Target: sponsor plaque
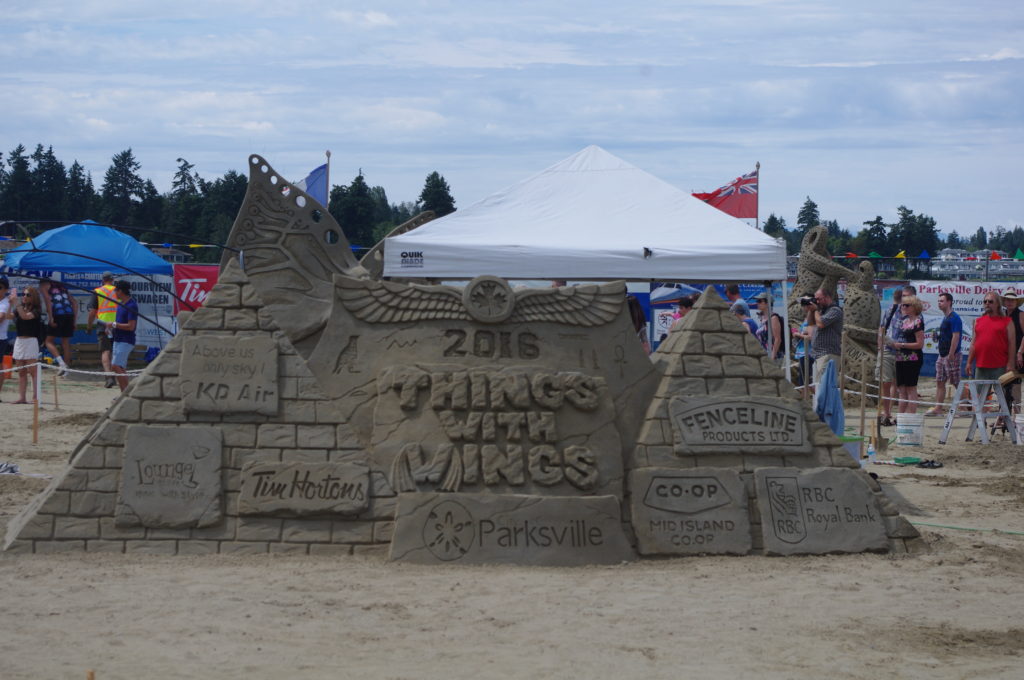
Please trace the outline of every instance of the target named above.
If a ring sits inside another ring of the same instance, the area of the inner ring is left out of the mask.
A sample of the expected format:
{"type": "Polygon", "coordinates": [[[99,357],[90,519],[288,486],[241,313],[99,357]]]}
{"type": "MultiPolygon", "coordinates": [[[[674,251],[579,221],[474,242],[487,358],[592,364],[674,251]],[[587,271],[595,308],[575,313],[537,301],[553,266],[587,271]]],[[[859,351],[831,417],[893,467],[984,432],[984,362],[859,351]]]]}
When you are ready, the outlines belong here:
{"type": "Polygon", "coordinates": [[[159,528],[180,528],[209,526],[220,521],[222,514],[221,451],[222,443],[220,430],[209,427],[132,425],[127,428],[126,441],[115,522],[119,526],[141,526],[159,528]]]}
{"type": "Polygon", "coordinates": [[[256,413],[275,416],[278,411],[278,351],[276,342],[270,337],[244,337],[205,335],[184,338],[181,362],[180,385],[183,407],[186,412],[196,411],[216,413],[256,413]]]}
{"type": "Polygon", "coordinates": [[[887,550],[888,544],[884,522],[873,494],[863,479],[852,470],[827,468],[799,471],[792,468],[760,468],[755,471],[755,481],[761,518],[765,553],[778,555],[887,550]]]}
{"type": "Polygon", "coordinates": [[[352,463],[267,463],[251,462],[244,465],[241,471],[241,488],[239,498],[239,514],[282,514],[299,515],[322,514],[355,514],[367,508],[369,501],[369,466],[352,463]]]}
{"type": "Polygon", "coordinates": [[[716,453],[782,455],[809,454],[814,450],[806,429],[804,414],[799,402],[767,397],[730,397],[672,398],[669,404],[669,412],[675,435],[675,451],[681,455],[704,455],[716,453]]]}
{"type": "Polygon", "coordinates": [[[746,489],[737,472],[719,468],[698,468],[683,470],[672,468],[644,468],[632,472],[629,479],[632,492],[632,520],[638,543],[638,551],[643,555],[747,554],[752,546],[746,489]]]}
{"type": "Polygon", "coordinates": [[[461,564],[487,564],[491,563],[554,566],[575,566],[593,564],[613,564],[633,559],[635,555],[623,532],[618,501],[614,496],[565,497],[500,494],[428,493],[399,494],[395,529],[390,556],[391,560],[424,564],[456,563],[461,564]]]}

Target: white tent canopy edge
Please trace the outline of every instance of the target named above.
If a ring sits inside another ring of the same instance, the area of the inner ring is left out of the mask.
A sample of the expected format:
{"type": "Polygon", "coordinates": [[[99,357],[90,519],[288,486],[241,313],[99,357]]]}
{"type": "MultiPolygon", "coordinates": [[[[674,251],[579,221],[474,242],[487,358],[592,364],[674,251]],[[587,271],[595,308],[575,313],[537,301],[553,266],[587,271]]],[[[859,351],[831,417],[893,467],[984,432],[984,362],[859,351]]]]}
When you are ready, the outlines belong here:
{"type": "Polygon", "coordinates": [[[786,272],[784,244],[596,146],[590,146],[549,168],[465,208],[384,242],[384,275],[411,278],[456,279],[488,274],[514,279],[725,281],[755,281],[784,280],[786,272]]]}

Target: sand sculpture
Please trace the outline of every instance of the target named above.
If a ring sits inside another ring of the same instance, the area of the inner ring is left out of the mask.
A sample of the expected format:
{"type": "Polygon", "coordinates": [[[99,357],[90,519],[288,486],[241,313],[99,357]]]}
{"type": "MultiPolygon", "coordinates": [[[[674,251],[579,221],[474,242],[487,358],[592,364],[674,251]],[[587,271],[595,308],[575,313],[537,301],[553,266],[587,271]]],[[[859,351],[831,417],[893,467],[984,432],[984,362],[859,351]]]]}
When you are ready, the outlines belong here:
{"type": "Polygon", "coordinates": [[[284,182],[262,158],[252,155],[249,190],[231,235],[218,284],[202,306],[73,451],[68,469],[10,523],[4,548],[19,552],[102,551],[172,554],[297,552],[316,555],[385,552],[394,560],[422,563],[504,563],[558,565],[613,563],[653,555],[906,551],[921,545],[917,533],[813,414],[711,288],[650,360],[632,330],[622,283],[552,289],[512,289],[504,279],[480,275],[461,288],[376,281],[354,259],[338,224],[305,194],[284,182]]]}
{"type": "Polygon", "coordinates": [[[798,325],[807,316],[799,302],[801,298],[812,297],[818,289],[823,288],[836,292],[838,281],[850,278],[851,270],[833,261],[827,247],[827,229],[819,225],[808,229],[802,241],[798,264],[796,280],[792,287],[789,302],[788,313],[791,323],[798,325]]]}
{"type": "MultiPolygon", "coordinates": [[[[861,260],[856,271],[848,280],[844,303],[844,331],[846,338],[844,365],[844,373],[859,381],[874,382],[874,374],[877,361],[877,333],[882,318],[874,285],[875,272],[870,260],[861,260]]],[[[860,390],[860,382],[851,386],[855,390],[860,390]]]]}
{"type": "Polygon", "coordinates": [[[880,321],[880,310],[874,288],[875,270],[868,260],[860,260],[856,271],[834,262],[827,248],[827,231],[825,227],[815,226],[807,231],[802,242],[796,279],[792,289],[788,308],[790,324],[797,328],[807,315],[799,302],[801,298],[813,296],[818,289],[822,288],[836,292],[839,280],[847,280],[846,296],[843,303],[845,344],[843,373],[857,381],[850,387],[859,390],[861,382],[873,380],[877,359],[877,331],[880,321]]]}

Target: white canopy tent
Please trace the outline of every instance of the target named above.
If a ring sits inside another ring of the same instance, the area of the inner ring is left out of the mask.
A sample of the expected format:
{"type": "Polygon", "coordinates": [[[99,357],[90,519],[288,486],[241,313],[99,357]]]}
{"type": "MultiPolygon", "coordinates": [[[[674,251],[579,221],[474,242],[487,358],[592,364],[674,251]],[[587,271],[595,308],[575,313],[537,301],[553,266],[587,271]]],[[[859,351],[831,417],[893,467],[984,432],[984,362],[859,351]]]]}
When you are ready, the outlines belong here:
{"type": "Polygon", "coordinates": [[[786,279],[786,245],[594,145],[588,147],[554,166],[471,205],[404,234],[386,239],[384,250],[384,277],[455,279],[487,274],[513,279],[747,281],[780,281],[786,279]]]}

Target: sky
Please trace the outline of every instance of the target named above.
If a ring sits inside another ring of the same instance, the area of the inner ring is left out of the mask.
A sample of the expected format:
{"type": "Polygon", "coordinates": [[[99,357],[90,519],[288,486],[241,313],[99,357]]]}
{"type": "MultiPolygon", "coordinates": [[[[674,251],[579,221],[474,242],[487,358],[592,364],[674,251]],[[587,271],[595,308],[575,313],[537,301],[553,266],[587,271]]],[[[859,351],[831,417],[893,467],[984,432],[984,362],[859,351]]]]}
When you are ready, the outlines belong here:
{"type": "Polygon", "coordinates": [[[943,232],[1024,225],[1024,194],[1014,178],[1024,155],[1024,10],[1018,0],[929,0],[665,2],[381,0],[374,3],[245,0],[153,2],[106,0],[0,2],[0,102],[0,151],[51,144],[59,160],[83,163],[99,187],[113,155],[129,147],[160,191],[169,191],[179,157],[190,161],[201,176],[212,180],[232,169],[246,173],[248,153],[260,153],[286,178],[299,181],[331,152],[331,184],[348,184],[361,170],[368,184],[384,186],[390,202],[415,201],[429,172],[444,175],[458,206],[465,207],[594,144],[686,191],[710,191],[761,165],[760,215],[777,214],[792,228],[807,196],[818,204],[821,216],[855,232],[877,215],[894,222],[899,205],[935,218],[943,232]]]}

